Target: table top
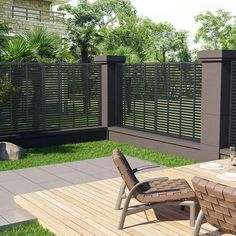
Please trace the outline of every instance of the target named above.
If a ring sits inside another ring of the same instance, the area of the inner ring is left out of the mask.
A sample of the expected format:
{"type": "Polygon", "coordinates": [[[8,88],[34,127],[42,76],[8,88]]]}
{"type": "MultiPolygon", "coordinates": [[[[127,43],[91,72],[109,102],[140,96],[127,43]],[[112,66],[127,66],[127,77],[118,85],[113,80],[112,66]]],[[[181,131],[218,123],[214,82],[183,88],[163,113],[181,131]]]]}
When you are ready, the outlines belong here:
{"type": "MultiPolygon", "coordinates": [[[[210,162],[217,162],[222,164],[226,166],[224,169],[204,169],[199,166],[205,163],[198,163],[196,164],[179,167],[162,170],[160,171],[162,176],[167,176],[170,178],[185,178],[189,183],[191,186],[191,179],[195,176],[201,177],[215,182],[234,187],[236,187],[236,179],[232,181],[233,180],[224,180],[217,177],[218,175],[223,174],[226,172],[229,172],[236,173],[236,167],[231,165],[229,160],[216,160],[210,162]]],[[[207,163],[209,162],[204,162],[207,163]]]]}

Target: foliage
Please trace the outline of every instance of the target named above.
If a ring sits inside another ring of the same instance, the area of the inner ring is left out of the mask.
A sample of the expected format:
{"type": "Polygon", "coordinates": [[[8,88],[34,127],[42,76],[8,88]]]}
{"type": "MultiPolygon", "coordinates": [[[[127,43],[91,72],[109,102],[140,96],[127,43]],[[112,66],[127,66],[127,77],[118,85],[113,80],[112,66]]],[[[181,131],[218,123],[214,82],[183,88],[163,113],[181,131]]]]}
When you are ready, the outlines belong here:
{"type": "Polygon", "coordinates": [[[128,62],[158,61],[189,60],[190,56],[188,49],[186,32],[178,32],[172,25],[165,23],[156,24],[149,19],[143,18],[138,16],[136,10],[132,5],[130,0],[98,0],[91,4],[88,0],[79,0],[77,6],[65,5],[60,8],[68,13],[69,17],[66,21],[67,27],[69,34],[69,39],[71,42],[71,50],[74,56],[83,62],[90,62],[95,54],[115,55],[122,55],[126,56],[128,62]]]}
{"type": "Polygon", "coordinates": [[[71,46],[70,48],[73,56],[83,62],[89,62],[91,59],[91,55],[95,55],[97,51],[96,52],[95,41],[96,37],[98,37],[98,31],[97,27],[100,19],[98,14],[96,8],[94,8],[92,3],[87,0],[80,0],[77,5],[78,6],[74,7],[68,4],[61,7],[60,10],[64,10],[69,14],[69,18],[66,21],[67,28],[69,33],[69,38],[71,42],[71,46]]]}
{"type": "Polygon", "coordinates": [[[136,16],[126,16],[124,20],[125,20],[125,24],[120,24],[115,27],[111,27],[102,29],[103,39],[99,46],[101,52],[106,55],[122,55],[126,56],[128,62],[140,62],[145,61],[146,57],[144,51],[145,42],[147,34],[146,21],[136,16]]]}
{"type": "Polygon", "coordinates": [[[17,91],[18,90],[14,87],[9,79],[10,78],[5,77],[1,77],[0,80],[0,105],[5,104],[3,103],[7,102],[11,95],[17,91]]]}
{"type": "MultiPolygon", "coordinates": [[[[2,47],[7,41],[7,37],[5,36],[9,33],[10,29],[10,28],[6,22],[4,22],[0,21],[0,47],[2,47]]],[[[0,62],[1,60],[2,54],[0,50],[0,62]]]]}
{"type": "Polygon", "coordinates": [[[98,141],[94,142],[89,142],[56,146],[41,148],[27,149],[23,158],[18,161],[11,162],[5,161],[1,162],[0,171],[7,170],[17,169],[30,167],[48,165],[58,163],[62,163],[83,160],[97,158],[111,155],[113,149],[117,147],[119,148],[127,155],[154,162],[162,165],[171,167],[176,166],[180,166],[194,163],[194,161],[190,160],[184,158],[166,154],[137,147],[126,144],[118,143],[110,141],[98,141]]]}
{"type": "Polygon", "coordinates": [[[23,37],[19,36],[15,38],[13,38],[11,39],[6,42],[4,46],[0,48],[0,50],[3,56],[3,60],[7,62],[21,62],[34,61],[36,57],[36,52],[34,48],[25,41],[23,37]]]}
{"type": "Polygon", "coordinates": [[[32,47],[35,52],[36,58],[34,59],[38,62],[47,62],[56,61],[57,59],[58,54],[61,47],[61,38],[56,34],[48,31],[44,28],[40,27],[36,28],[32,31],[27,32],[22,35],[22,37],[29,46],[32,47]]]}
{"type": "Polygon", "coordinates": [[[32,223],[30,223],[13,226],[6,229],[0,232],[0,236],[27,236],[25,235],[32,236],[53,236],[54,234],[50,232],[46,229],[45,229],[40,225],[36,222],[32,223]]]}
{"type": "Polygon", "coordinates": [[[146,46],[146,52],[148,60],[149,61],[167,62],[170,61],[190,61],[190,53],[188,48],[187,39],[187,32],[183,31],[177,31],[171,24],[167,23],[157,23],[149,22],[148,28],[150,33],[149,33],[146,46]]]}
{"type": "Polygon", "coordinates": [[[231,37],[235,37],[235,17],[233,16],[228,12],[227,11],[219,10],[215,14],[209,11],[206,12],[198,15],[195,18],[196,22],[200,22],[200,27],[197,32],[195,36],[195,41],[196,43],[200,43],[202,44],[204,49],[212,50],[229,49],[235,49],[236,43],[231,37]]]}
{"type": "Polygon", "coordinates": [[[10,26],[9,28],[8,23],[1,21],[0,22],[0,35],[3,36],[6,34],[8,34],[10,30],[10,26]]]}
{"type": "Polygon", "coordinates": [[[75,8],[68,4],[60,7],[60,10],[64,10],[68,13],[69,17],[66,21],[67,28],[69,33],[69,39],[71,43],[71,47],[70,48],[73,55],[75,57],[82,62],[90,62],[94,56],[99,53],[99,45],[104,39],[104,37],[108,28],[112,28],[118,24],[125,24],[124,16],[129,15],[135,14],[135,10],[132,6],[129,0],[123,0],[119,1],[115,0],[98,0],[92,4],[87,0],[80,0],[75,8]]]}
{"type": "Polygon", "coordinates": [[[59,36],[53,33],[47,31],[45,28],[39,27],[31,31],[20,34],[15,37],[10,39],[0,48],[0,52],[2,53],[4,61],[11,62],[55,62],[60,59],[61,47],[61,40],[59,36]]]}
{"type": "Polygon", "coordinates": [[[96,8],[99,15],[100,21],[100,26],[103,26],[112,28],[118,25],[125,24],[127,23],[126,20],[128,16],[131,17],[136,16],[137,13],[135,9],[131,3],[130,0],[118,0],[120,1],[114,0],[98,0],[94,2],[94,7],[96,8]]]}

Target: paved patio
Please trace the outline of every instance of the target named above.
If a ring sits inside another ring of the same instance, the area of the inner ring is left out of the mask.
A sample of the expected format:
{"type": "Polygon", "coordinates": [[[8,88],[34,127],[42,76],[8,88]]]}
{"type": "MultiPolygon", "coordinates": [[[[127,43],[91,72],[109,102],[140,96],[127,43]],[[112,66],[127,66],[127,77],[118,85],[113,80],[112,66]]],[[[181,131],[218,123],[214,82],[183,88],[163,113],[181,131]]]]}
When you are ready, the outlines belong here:
{"type": "MultiPolygon", "coordinates": [[[[1,201],[0,206],[0,228],[13,224],[20,223],[26,221],[32,220],[35,218],[25,211],[18,205],[14,201],[14,196],[26,193],[39,191],[73,185],[111,178],[120,176],[110,157],[104,157],[102,158],[59,164],[15,170],[0,172],[0,197],[1,201]]],[[[131,157],[127,157],[129,162],[133,168],[139,166],[148,165],[152,163],[131,157]]],[[[161,167],[160,170],[164,168],[166,167],[161,167]]]]}

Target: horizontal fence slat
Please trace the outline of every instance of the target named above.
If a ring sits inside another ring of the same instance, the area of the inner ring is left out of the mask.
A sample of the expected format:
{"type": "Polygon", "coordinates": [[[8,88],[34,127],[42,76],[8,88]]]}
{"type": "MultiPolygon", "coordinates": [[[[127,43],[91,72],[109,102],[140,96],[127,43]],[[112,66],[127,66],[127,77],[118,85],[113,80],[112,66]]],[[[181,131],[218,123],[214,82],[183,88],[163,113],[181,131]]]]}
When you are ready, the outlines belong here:
{"type": "Polygon", "coordinates": [[[29,63],[2,63],[0,66],[0,78],[8,78],[17,89],[17,93],[13,94],[8,102],[0,107],[0,135],[4,135],[13,133],[33,131],[41,131],[77,128],[101,126],[101,72],[100,65],[96,64],[51,64],[29,63]]]}
{"type": "Polygon", "coordinates": [[[232,64],[231,82],[231,106],[230,113],[231,111],[230,124],[230,145],[236,146],[236,61],[233,61],[232,64]]]}
{"type": "Polygon", "coordinates": [[[143,63],[141,64],[124,64],[120,65],[122,72],[122,119],[121,126],[123,127],[145,131],[158,134],[172,136],[180,138],[184,138],[196,141],[200,140],[201,99],[202,65],[199,63],[143,63]]]}

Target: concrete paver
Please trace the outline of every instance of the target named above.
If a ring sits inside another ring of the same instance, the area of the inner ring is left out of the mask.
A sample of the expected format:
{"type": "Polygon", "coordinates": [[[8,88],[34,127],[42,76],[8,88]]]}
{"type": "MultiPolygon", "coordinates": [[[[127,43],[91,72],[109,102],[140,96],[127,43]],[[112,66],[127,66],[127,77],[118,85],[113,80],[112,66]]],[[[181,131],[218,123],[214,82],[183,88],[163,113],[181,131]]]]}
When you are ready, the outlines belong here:
{"type": "Polygon", "coordinates": [[[0,216],[0,227],[3,226],[7,225],[8,224],[10,223],[4,219],[4,218],[0,216]]]}
{"type": "Polygon", "coordinates": [[[22,222],[30,220],[28,219],[33,219],[34,217],[30,214],[24,210],[20,208],[16,209],[15,209],[2,212],[2,216],[8,223],[13,224],[17,222],[22,222]]]}

